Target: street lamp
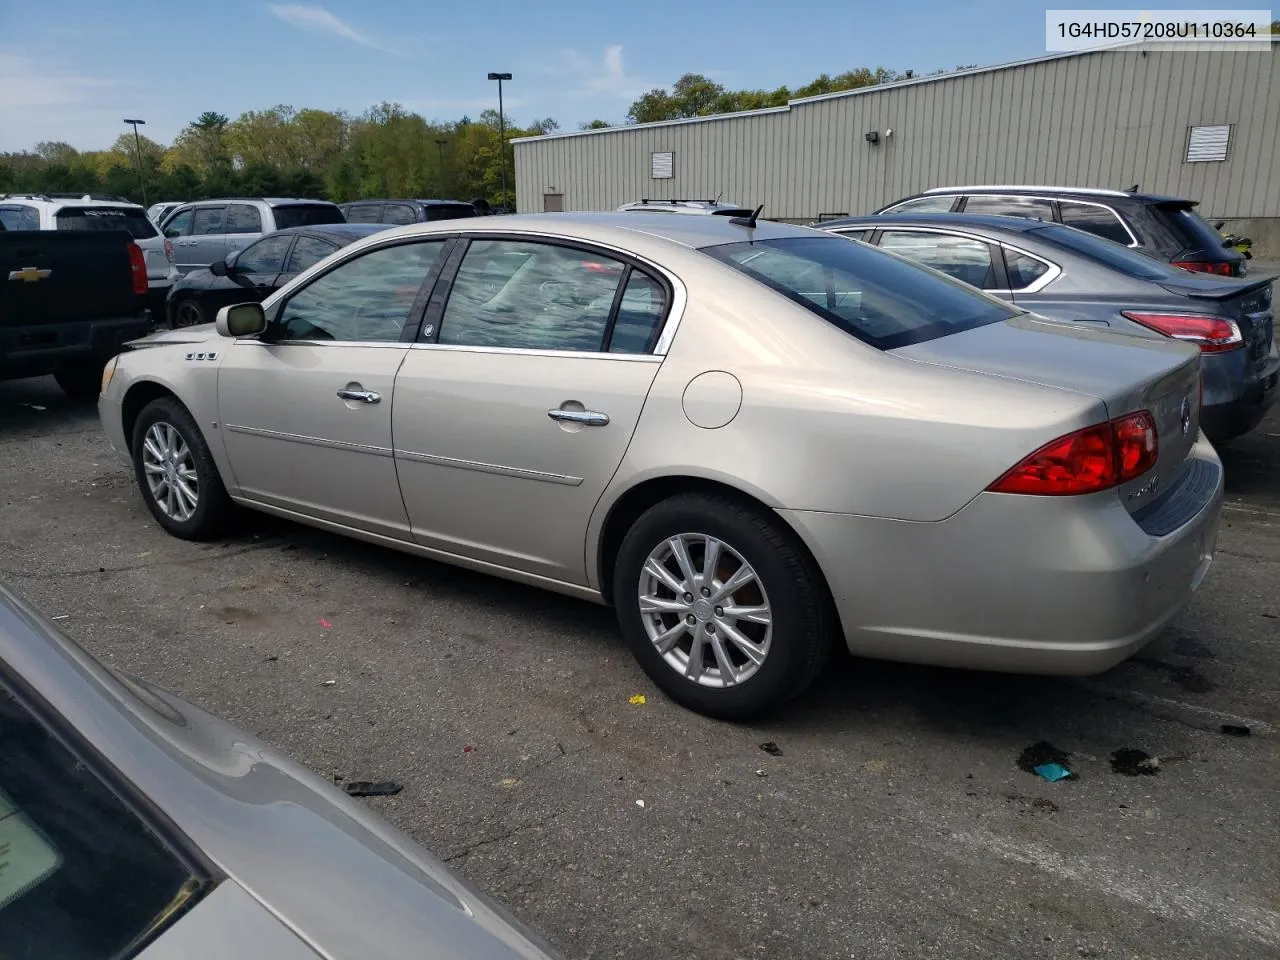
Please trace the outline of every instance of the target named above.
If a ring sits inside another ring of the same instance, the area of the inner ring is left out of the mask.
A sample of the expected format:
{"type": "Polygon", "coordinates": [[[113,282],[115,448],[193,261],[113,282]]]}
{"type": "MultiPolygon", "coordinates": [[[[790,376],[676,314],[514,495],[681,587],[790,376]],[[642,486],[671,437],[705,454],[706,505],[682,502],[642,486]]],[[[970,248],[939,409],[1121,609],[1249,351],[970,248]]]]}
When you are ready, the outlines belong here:
{"type": "Polygon", "coordinates": [[[136,153],[141,185],[143,204],[144,207],[148,206],[145,176],[141,152],[140,139],[137,127],[140,125],[145,125],[146,121],[139,119],[130,119],[126,118],[122,122],[132,125],[135,138],[136,153]]]}
{"type": "Polygon", "coordinates": [[[444,171],[444,148],[448,141],[447,139],[436,139],[435,142],[438,147],[439,153],[439,182],[440,198],[444,200],[444,186],[445,182],[444,171]]]}
{"type": "Polygon", "coordinates": [[[500,146],[500,153],[502,177],[502,201],[505,209],[507,186],[505,140],[505,125],[503,105],[502,82],[512,80],[512,74],[508,72],[504,73],[490,72],[487,78],[498,82],[499,104],[500,146]]]}

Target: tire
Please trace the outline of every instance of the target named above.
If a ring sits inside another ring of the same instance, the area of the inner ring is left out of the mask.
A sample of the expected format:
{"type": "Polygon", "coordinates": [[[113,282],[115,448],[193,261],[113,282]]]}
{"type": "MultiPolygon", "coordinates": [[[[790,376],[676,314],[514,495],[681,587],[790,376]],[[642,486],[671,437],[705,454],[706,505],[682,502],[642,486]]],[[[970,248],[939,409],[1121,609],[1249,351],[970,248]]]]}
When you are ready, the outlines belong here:
{"type": "Polygon", "coordinates": [[[71,398],[77,400],[88,400],[96,398],[100,394],[102,376],[105,363],[104,359],[92,359],[62,366],[54,372],[54,378],[60,388],[71,398]]]}
{"type": "Polygon", "coordinates": [[[652,507],[635,522],[621,543],[614,574],[613,596],[622,633],[637,660],[653,682],[676,702],[699,713],[726,720],[744,720],[784,704],[805,690],[821,671],[829,656],[837,622],[820,570],[792,532],[766,510],[718,493],[674,496],[652,507]],[[709,584],[695,577],[692,605],[673,588],[689,584],[688,578],[675,575],[681,566],[670,544],[676,539],[685,545],[694,574],[704,573],[708,536],[721,544],[709,584]],[[717,601],[717,592],[739,573],[739,561],[755,578],[717,601]],[[690,670],[696,631],[702,631],[702,671],[690,670]],[[753,606],[752,617],[769,620],[768,626],[725,613],[753,606]],[[640,594],[656,599],[659,611],[642,614],[640,594]],[[648,562],[660,563],[677,583],[655,576],[648,562]],[[724,655],[734,682],[724,685],[724,655]],[[750,656],[738,640],[748,639],[757,657],[750,656]],[[664,653],[657,643],[673,643],[664,653]],[[699,673],[700,679],[689,679],[689,672],[699,673]],[[711,597],[698,596],[706,588],[711,597]]]}
{"type": "Polygon", "coordinates": [[[191,297],[186,297],[176,302],[170,329],[175,329],[203,324],[208,322],[208,312],[199,301],[191,297]]]}
{"type": "Polygon", "coordinates": [[[173,397],[163,397],[150,402],[141,412],[133,428],[131,449],[136,478],[143,498],[158,523],[173,536],[188,540],[206,540],[215,538],[226,529],[233,508],[208,447],[193,418],[184,406],[173,397]],[[173,471],[166,471],[168,450],[174,452],[173,471]],[[194,508],[183,490],[191,491],[194,486],[194,508]],[[150,477],[161,477],[154,490],[150,477]],[[165,473],[159,474],[151,468],[158,467],[165,473]],[[181,477],[186,483],[175,483],[181,477]]]}

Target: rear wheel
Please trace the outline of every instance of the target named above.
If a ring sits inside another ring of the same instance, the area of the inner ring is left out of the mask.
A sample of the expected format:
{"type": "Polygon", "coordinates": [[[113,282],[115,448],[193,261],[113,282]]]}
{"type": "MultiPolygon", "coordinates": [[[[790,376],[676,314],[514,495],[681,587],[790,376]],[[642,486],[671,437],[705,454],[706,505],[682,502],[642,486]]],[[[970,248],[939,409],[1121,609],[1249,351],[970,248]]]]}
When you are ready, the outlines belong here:
{"type": "Polygon", "coordinates": [[[764,509],[715,494],[690,494],[665,500],[641,515],[624,539],[615,569],[614,596],[620,626],[634,655],[653,681],[675,701],[698,712],[723,719],[745,719],[788,701],[804,690],[820,672],[829,655],[835,620],[817,567],[790,531],[764,509]]]}
{"type": "Polygon", "coordinates": [[[132,453],[137,481],[148,507],[162,527],[175,536],[190,540],[212,539],[225,529],[232,507],[209,449],[194,420],[184,406],[171,396],[151,401],[141,412],[134,426],[132,437],[132,453]]]}
{"type": "Polygon", "coordinates": [[[173,323],[173,328],[187,327],[209,323],[206,309],[196,300],[189,297],[181,300],[175,307],[173,323]]]}
{"type": "Polygon", "coordinates": [[[65,365],[55,371],[54,378],[61,389],[70,397],[77,400],[87,400],[97,397],[101,388],[101,382],[105,361],[101,359],[93,359],[65,365]]]}

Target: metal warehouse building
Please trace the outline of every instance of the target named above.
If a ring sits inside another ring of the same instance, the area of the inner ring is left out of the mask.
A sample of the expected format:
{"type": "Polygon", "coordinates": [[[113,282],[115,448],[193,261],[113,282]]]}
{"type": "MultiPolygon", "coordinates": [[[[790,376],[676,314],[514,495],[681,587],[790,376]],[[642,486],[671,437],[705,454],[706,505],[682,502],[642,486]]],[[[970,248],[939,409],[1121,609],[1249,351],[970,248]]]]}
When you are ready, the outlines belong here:
{"type": "Polygon", "coordinates": [[[1058,55],[791,101],[781,108],[527,138],[514,141],[518,211],[605,210],[642,198],[723,199],[743,205],[764,204],[764,217],[805,222],[823,215],[869,213],[893,200],[937,185],[1027,183],[1143,189],[1201,200],[1201,212],[1214,219],[1267,218],[1248,225],[1258,242],[1280,233],[1280,43],[1265,51],[1222,50],[1168,51],[1117,49],[1058,55]]]}

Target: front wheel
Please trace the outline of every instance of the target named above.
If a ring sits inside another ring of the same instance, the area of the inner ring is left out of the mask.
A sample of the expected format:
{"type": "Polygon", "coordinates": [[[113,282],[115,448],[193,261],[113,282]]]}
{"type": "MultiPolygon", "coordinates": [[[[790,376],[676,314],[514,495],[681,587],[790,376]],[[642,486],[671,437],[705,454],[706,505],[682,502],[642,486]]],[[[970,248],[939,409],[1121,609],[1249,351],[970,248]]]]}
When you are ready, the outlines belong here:
{"type": "Polygon", "coordinates": [[[214,538],[225,528],[232,506],[208,447],[194,420],[184,406],[171,396],[151,401],[141,412],[134,426],[131,447],[137,481],[144,499],[155,518],[166,531],[182,539],[201,540],[214,538]]]}
{"type": "Polygon", "coordinates": [[[188,297],[181,300],[175,307],[172,325],[173,329],[200,325],[208,322],[207,313],[204,307],[195,299],[188,297]]]}
{"type": "Polygon", "coordinates": [[[785,703],[803,691],[820,672],[829,655],[835,620],[819,571],[796,537],[774,515],[743,502],[713,493],[675,496],[654,506],[639,518],[623,540],[615,569],[613,594],[621,629],[634,655],[651,679],[673,700],[697,712],[724,719],[745,719],[785,703]]]}

